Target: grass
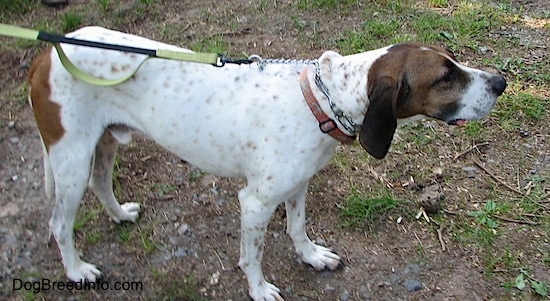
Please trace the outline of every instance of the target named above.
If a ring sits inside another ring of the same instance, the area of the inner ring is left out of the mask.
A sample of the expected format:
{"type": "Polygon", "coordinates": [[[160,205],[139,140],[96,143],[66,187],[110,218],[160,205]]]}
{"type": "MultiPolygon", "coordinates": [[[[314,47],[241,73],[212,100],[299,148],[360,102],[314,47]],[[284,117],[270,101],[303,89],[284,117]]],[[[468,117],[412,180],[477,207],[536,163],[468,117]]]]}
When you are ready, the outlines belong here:
{"type": "Polygon", "coordinates": [[[4,16],[6,14],[11,14],[22,15],[33,9],[37,5],[37,1],[29,0],[0,0],[0,16],[4,16]]]}
{"type": "Polygon", "coordinates": [[[84,17],[80,14],[72,12],[67,12],[60,15],[61,27],[61,28],[64,33],[67,33],[75,30],[82,26],[83,18],[84,17]]]}
{"type": "MultiPolygon", "coordinates": [[[[489,33],[498,32],[507,24],[516,24],[522,19],[506,5],[493,5],[487,2],[475,2],[459,1],[454,4],[451,12],[445,14],[432,8],[444,8],[450,5],[447,1],[430,1],[425,5],[414,5],[409,1],[400,1],[391,5],[381,2],[365,9],[364,16],[376,16],[365,20],[358,30],[346,31],[336,43],[344,55],[382,47],[389,44],[412,40],[441,45],[458,54],[459,60],[465,51],[478,55],[478,65],[490,66],[506,74],[509,85],[507,91],[499,100],[490,117],[495,127],[485,120],[469,122],[465,126],[454,131],[454,141],[490,140],[494,143],[505,142],[501,139],[503,133],[517,133],[519,129],[539,128],[548,117],[550,98],[546,91],[550,86],[550,69],[547,61],[527,62],[521,54],[522,50],[528,52],[534,50],[511,37],[505,44],[490,38],[489,33]],[[481,55],[484,47],[491,48],[493,55],[481,55]],[[378,19],[379,14],[387,17],[378,19]],[[515,49],[510,53],[510,46],[515,49]]],[[[548,189],[549,172],[544,172],[526,180],[533,183],[532,192],[527,196],[509,195],[496,185],[492,190],[492,196],[483,202],[479,209],[469,207],[461,216],[437,218],[441,223],[450,229],[450,234],[458,244],[475,248],[478,252],[488,278],[496,271],[515,271],[519,269],[529,269],[529,265],[538,265],[536,258],[546,258],[546,262],[550,262],[548,252],[540,248],[525,262],[525,251],[518,251],[514,243],[502,239],[509,231],[511,219],[533,224],[528,228],[542,234],[542,241],[549,242],[548,230],[550,226],[549,212],[541,206],[539,201],[547,195],[542,192],[548,189]]],[[[400,153],[421,153],[427,157],[438,158],[438,152],[432,145],[444,145],[448,137],[420,124],[413,124],[401,128],[403,140],[392,145],[392,151],[400,153]]],[[[374,217],[396,206],[394,197],[383,197],[370,200],[354,190],[347,198],[342,209],[342,219],[349,226],[359,222],[372,225],[374,217]]],[[[536,279],[532,284],[524,272],[520,272],[532,293],[542,296],[547,296],[548,279],[536,279]]],[[[334,160],[330,163],[341,168],[343,164],[352,166],[358,164],[349,159],[334,160]]],[[[509,285],[517,274],[509,273],[511,281],[506,284],[511,292],[521,288],[516,285],[509,285]]],[[[414,178],[419,179],[429,177],[429,173],[420,171],[414,178]]],[[[457,177],[447,177],[443,180],[451,184],[457,177]]],[[[453,163],[443,161],[443,167],[453,163]]],[[[384,187],[370,187],[375,191],[384,187]]],[[[392,179],[399,179],[398,175],[392,175],[392,179]]],[[[471,54],[467,59],[473,59],[471,54]]],[[[464,145],[457,148],[464,149],[464,145]]]]}
{"type": "MultiPolygon", "coordinates": [[[[503,23],[506,16],[505,12],[497,7],[479,2],[471,2],[461,1],[455,6],[451,15],[444,15],[436,11],[422,7],[416,6],[406,1],[400,1],[401,4],[372,6],[375,8],[364,15],[373,15],[377,18],[366,18],[359,31],[348,31],[338,44],[344,54],[349,54],[377,48],[390,44],[413,40],[421,42],[442,44],[449,49],[456,51],[465,48],[476,49],[490,41],[486,40],[486,33],[491,30],[495,30],[503,23]],[[392,16],[387,18],[378,18],[379,15],[392,16]],[[396,10],[399,14],[395,15],[396,10]]],[[[446,5],[446,1],[431,1],[428,6],[437,7],[446,5]]]]}
{"type": "Polygon", "coordinates": [[[159,294],[162,296],[162,300],[176,300],[199,301],[207,301],[210,300],[202,296],[197,287],[200,285],[198,281],[189,276],[185,276],[181,278],[171,278],[166,275],[162,272],[157,272],[155,276],[161,281],[166,282],[162,290],[159,294]]]}
{"type": "Polygon", "coordinates": [[[387,213],[398,205],[400,201],[395,199],[389,194],[382,195],[374,198],[370,197],[365,197],[364,193],[354,189],[346,198],[341,208],[341,214],[344,220],[343,225],[346,226],[350,226],[358,223],[369,226],[381,216],[387,213]]]}

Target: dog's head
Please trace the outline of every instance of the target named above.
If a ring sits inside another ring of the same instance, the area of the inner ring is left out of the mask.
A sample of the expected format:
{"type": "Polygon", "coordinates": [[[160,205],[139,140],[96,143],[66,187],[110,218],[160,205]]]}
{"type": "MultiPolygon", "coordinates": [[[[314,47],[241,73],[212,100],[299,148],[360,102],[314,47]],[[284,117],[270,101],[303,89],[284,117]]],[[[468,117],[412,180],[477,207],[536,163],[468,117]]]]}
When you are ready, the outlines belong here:
{"type": "Polygon", "coordinates": [[[506,87],[506,82],[503,77],[461,65],[450,52],[438,47],[411,43],[393,45],[388,48],[388,52],[376,60],[371,67],[368,74],[368,90],[369,106],[361,127],[359,137],[361,145],[374,157],[380,159],[384,157],[388,151],[396,128],[398,119],[404,119],[416,116],[425,116],[441,120],[448,123],[461,125],[467,120],[479,119],[487,114],[506,87]]]}

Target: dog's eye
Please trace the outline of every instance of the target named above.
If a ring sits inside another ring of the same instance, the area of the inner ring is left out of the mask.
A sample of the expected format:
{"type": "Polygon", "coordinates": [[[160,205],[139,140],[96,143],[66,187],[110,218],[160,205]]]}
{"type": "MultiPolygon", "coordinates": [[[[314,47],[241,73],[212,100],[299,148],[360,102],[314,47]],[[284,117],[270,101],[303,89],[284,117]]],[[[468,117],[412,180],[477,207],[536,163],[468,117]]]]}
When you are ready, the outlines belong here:
{"type": "Polygon", "coordinates": [[[454,68],[447,68],[445,72],[436,80],[436,84],[447,84],[451,83],[457,79],[458,75],[458,74],[454,68]]]}
{"type": "Polygon", "coordinates": [[[441,77],[439,81],[444,82],[448,82],[452,81],[454,76],[453,77],[454,72],[450,71],[447,72],[441,77]]]}

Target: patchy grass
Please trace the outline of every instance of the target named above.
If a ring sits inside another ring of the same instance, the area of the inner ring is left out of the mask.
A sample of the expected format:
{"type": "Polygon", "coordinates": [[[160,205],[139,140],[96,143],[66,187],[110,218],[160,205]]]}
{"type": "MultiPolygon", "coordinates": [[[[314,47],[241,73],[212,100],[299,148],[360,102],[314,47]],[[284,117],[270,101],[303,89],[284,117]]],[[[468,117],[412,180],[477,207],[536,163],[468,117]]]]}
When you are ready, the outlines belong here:
{"type": "Polygon", "coordinates": [[[0,16],[5,17],[6,14],[12,14],[21,15],[26,13],[36,7],[37,2],[32,0],[0,0],[0,16]]]}
{"type": "Polygon", "coordinates": [[[344,226],[349,226],[358,223],[369,226],[381,216],[388,213],[390,210],[395,208],[400,202],[390,195],[388,194],[373,198],[373,196],[365,197],[365,194],[352,188],[352,192],[345,199],[341,209],[341,214],[344,218],[344,226]]]}

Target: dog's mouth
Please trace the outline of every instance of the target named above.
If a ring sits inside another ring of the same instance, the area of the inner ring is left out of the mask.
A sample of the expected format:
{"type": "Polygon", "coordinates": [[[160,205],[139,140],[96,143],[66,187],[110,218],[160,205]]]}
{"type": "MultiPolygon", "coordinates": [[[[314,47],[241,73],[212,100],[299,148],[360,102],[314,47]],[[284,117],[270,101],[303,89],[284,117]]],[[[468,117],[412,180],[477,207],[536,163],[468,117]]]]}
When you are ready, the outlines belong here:
{"type": "Polygon", "coordinates": [[[464,119],[454,119],[447,122],[450,125],[464,126],[466,124],[466,120],[464,119]]]}

